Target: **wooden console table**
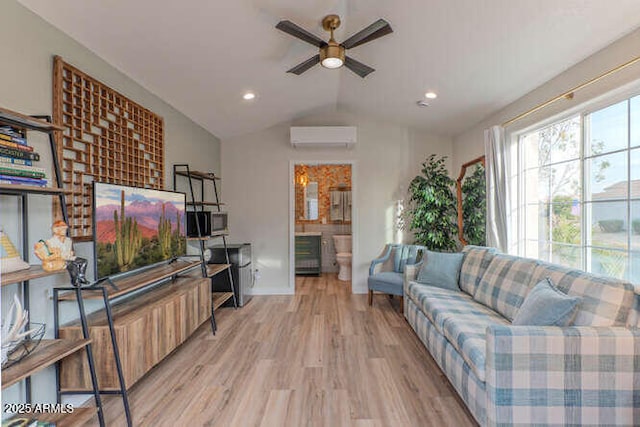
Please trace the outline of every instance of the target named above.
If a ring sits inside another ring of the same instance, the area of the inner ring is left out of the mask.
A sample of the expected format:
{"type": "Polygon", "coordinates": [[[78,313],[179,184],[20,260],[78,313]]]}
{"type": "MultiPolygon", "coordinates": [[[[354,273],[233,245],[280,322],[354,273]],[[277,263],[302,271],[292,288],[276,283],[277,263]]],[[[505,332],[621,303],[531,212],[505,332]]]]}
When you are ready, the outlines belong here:
{"type": "MultiPolygon", "coordinates": [[[[189,337],[211,314],[212,299],[209,278],[203,278],[197,269],[112,307],[111,312],[124,378],[127,390],[149,371],[189,337]]],[[[120,389],[111,341],[108,318],[105,310],[88,315],[90,334],[93,345],[99,387],[101,391],[116,391],[120,389]]],[[[60,386],[62,394],[72,394],[89,390],[91,382],[86,370],[86,363],[82,358],[71,355],[63,360],[60,365],[60,386]]],[[[150,284],[158,281],[158,270],[125,278],[116,283],[120,290],[109,290],[109,299],[123,295],[124,288],[122,284],[128,283],[131,289],[141,289],[134,282],[150,284]]],[[[59,337],[67,339],[74,339],[83,336],[79,323],[75,322],[59,328],[59,337]]],[[[172,264],[161,268],[181,269],[172,264]]],[[[200,261],[195,261],[189,268],[200,265],[200,261]]],[[[224,271],[229,266],[225,265],[219,271],[224,271]]]]}

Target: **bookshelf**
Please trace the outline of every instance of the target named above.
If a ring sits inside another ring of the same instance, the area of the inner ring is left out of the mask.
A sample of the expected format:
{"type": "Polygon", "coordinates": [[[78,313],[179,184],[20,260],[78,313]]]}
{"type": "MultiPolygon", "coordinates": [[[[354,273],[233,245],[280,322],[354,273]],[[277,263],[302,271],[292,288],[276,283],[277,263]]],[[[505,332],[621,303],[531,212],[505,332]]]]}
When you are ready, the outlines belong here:
{"type": "Polygon", "coordinates": [[[48,367],[67,356],[86,347],[91,341],[87,339],[76,339],[72,340],[56,339],[42,339],[35,352],[21,361],[2,370],[2,389],[9,387],[43,369],[48,367]]]}
{"type": "Polygon", "coordinates": [[[29,269],[21,270],[9,273],[3,273],[0,277],[0,286],[5,286],[25,282],[45,277],[66,273],[66,270],[54,271],[44,271],[40,265],[31,265],[29,269]]]}
{"type": "MultiPolygon", "coordinates": [[[[233,298],[234,308],[238,307],[235,295],[233,277],[231,272],[226,238],[228,234],[227,230],[214,232],[209,235],[203,235],[199,222],[196,221],[197,236],[188,238],[189,241],[197,242],[202,266],[202,277],[210,278],[224,271],[228,274],[230,286],[230,292],[212,292],[211,317],[211,327],[214,334],[217,328],[215,320],[215,310],[228,300],[233,298]],[[221,238],[225,249],[226,263],[222,264],[208,264],[205,258],[206,242],[216,238],[221,238]]],[[[178,178],[182,177],[188,186],[187,197],[188,195],[187,206],[191,207],[195,212],[203,213],[205,207],[214,207],[219,213],[225,204],[220,201],[217,184],[222,179],[212,172],[192,170],[188,164],[174,164],[173,169],[173,185],[174,191],[178,191],[178,178]],[[205,197],[207,188],[213,187],[213,198],[205,197]],[[200,187],[200,195],[198,199],[194,190],[195,185],[200,187]]]]}
{"type": "MultiPolygon", "coordinates": [[[[65,196],[68,192],[62,189],[62,178],[53,133],[64,129],[52,123],[50,116],[30,116],[4,108],[0,108],[0,126],[10,126],[11,130],[4,130],[3,160],[4,170],[9,170],[13,167],[22,166],[30,167],[33,162],[39,160],[39,156],[27,143],[28,131],[42,132],[48,135],[54,174],[52,178],[54,185],[46,186],[37,180],[23,180],[29,184],[22,183],[18,178],[20,174],[4,176],[0,185],[0,195],[18,198],[21,233],[22,259],[28,263],[30,255],[29,234],[29,200],[31,196],[57,197],[62,219],[68,223],[68,218],[65,201],[65,196]],[[7,135],[14,147],[7,143],[7,135]]],[[[91,341],[85,336],[80,339],[69,340],[59,339],[48,339],[40,341],[39,345],[27,342],[26,346],[33,346],[33,350],[28,356],[16,363],[2,370],[2,389],[6,388],[25,380],[25,401],[30,404],[32,399],[31,380],[32,375],[52,365],[56,365],[64,358],[84,350],[89,367],[89,373],[92,380],[91,391],[95,400],[95,408],[88,408],[75,414],[56,414],[55,418],[58,425],[78,425],[73,422],[83,412],[97,413],[99,424],[105,426],[102,407],[95,374],[91,341]]],[[[66,270],[58,271],[44,271],[40,265],[31,265],[28,269],[2,274],[0,278],[0,287],[15,285],[21,288],[22,304],[25,310],[30,310],[30,293],[31,281],[66,273],[66,270]]],[[[78,304],[81,313],[85,310],[80,300],[78,304]]],[[[40,414],[36,418],[44,421],[45,414],[40,414]]]]}

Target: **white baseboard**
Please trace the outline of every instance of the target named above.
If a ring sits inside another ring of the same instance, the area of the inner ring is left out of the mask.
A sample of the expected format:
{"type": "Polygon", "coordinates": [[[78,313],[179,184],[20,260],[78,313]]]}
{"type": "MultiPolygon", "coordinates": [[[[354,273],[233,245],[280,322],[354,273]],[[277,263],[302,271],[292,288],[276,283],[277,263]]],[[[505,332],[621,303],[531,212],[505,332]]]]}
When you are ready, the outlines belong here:
{"type": "Polygon", "coordinates": [[[247,289],[247,293],[251,295],[294,295],[295,291],[293,288],[285,287],[270,288],[264,287],[258,287],[247,289]]]}

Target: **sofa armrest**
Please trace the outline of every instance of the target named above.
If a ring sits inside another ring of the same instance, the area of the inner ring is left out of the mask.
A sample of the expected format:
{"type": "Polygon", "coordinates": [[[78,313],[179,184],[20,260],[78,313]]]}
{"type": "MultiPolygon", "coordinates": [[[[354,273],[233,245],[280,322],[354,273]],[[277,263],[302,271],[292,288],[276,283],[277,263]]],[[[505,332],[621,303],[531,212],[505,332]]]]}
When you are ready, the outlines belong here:
{"type": "Polygon", "coordinates": [[[372,261],[370,266],[369,273],[370,276],[381,272],[384,265],[390,258],[393,250],[394,246],[388,243],[383,250],[380,256],[372,261]]]}
{"type": "Polygon", "coordinates": [[[639,425],[640,416],[640,330],[621,327],[547,327],[494,325],[487,328],[486,382],[487,400],[487,425],[569,424],[620,425],[639,425]]]}
{"type": "MultiPolygon", "coordinates": [[[[419,271],[423,264],[423,260],[415,264],[406,265],[403,275],[403,295],[408,295],[408,286],[411,281],[415,281],[417,277],[419,271]]],[[[408,318],[408,303],[403,303],[404,311],[403,309],[405,318],[408,318]]]]}

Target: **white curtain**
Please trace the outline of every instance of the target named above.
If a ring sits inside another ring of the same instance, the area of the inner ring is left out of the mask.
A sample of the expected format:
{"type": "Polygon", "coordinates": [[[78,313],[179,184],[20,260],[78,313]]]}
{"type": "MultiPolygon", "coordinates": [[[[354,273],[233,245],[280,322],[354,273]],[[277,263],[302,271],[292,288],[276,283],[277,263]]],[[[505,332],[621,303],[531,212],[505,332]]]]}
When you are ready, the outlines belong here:
{"type": "Polygon", "coordinates": [[[509,230],[511,221],[509,217],[509,164],[511,157],[505,137],[504,128],[500,126],[494,126],[485,130],[485,154],[486,176],[487,220],[486,234],[488,246],[495,247],[505,253],[509,253],[509,243],[510,231],[515,233],[515,230],[509,230]]]}

